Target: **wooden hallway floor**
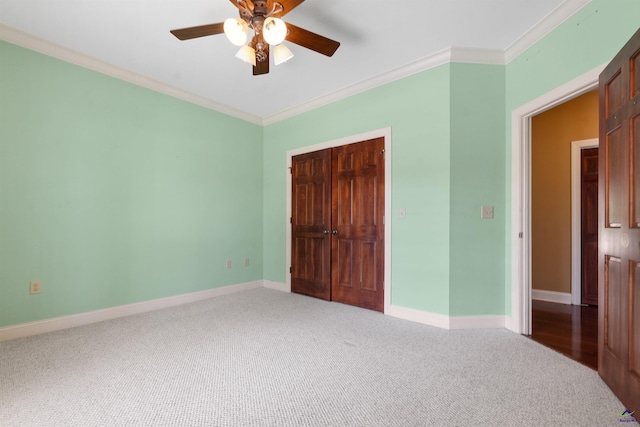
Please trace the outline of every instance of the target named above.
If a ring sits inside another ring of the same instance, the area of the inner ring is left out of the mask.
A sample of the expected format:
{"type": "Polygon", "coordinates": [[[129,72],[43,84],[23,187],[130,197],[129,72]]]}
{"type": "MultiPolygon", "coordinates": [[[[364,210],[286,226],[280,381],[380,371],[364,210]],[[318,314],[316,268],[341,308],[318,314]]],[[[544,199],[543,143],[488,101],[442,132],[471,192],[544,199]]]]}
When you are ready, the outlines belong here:
{"type": "Polygon", "coordinates": [[[597,371],[598,355],[598,341],[597,337],[598,321],[598,308],[594,306],[581,306],[561,304],[532,300],[532,334],[530,338],[539,343],[555,350],[597,371]]]}

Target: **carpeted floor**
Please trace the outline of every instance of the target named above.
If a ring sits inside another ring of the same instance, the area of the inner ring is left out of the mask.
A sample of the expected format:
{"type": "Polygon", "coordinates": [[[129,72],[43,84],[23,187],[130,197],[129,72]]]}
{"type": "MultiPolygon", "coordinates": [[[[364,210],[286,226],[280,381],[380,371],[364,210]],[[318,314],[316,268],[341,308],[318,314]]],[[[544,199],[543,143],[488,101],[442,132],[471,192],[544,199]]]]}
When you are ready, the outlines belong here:
{"type": "Polygon", "coordinates": [[[389,317],[375,312],[266,289],[257,289],[148,313],[52,333],[0,343],[0,426],[462,426],[618,426],[624,408],[594,371],[528,339],[506,330],[475,330],[447,331],[389,317]]]}

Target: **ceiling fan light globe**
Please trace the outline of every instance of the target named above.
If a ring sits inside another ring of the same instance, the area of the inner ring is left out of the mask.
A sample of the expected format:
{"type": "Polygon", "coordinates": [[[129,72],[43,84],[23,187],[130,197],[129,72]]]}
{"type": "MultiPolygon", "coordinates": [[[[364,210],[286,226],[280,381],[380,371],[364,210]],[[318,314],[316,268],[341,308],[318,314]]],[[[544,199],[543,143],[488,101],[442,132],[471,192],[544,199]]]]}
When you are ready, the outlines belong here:
{"type": "Polygon", "coordinates": [[[256,66],[256,54],[255,49],[247,45],[243,45],[240,49],[236,54],[235,56],[245,62],[250,64],[254,66],[256,66]]]}
{"type": "Polygon", "coordinates": [[[224,32],[229,41],[233,44],[237,46],[241,46],[245,44],[247,40],[248,27],[247,23],[243,20],[239,18],[228,18],[224,23],[224,32]]]}
{"type": "Polygon", "coordinates": [[[263,26],[263,37],[266,42],[271,45],[278,45],[284,41],[286,37],[287,33],[287,28],[285,22],[278,18],[270,17],[265,20],[263,26]]]}
{"type": "Polygon", "coordinates": [[[283,44],[280,44],[275,47],[273,52],[274,58],[274,62],[276,66],[281,64],[292,58],[294,55],[287,46],[283,44]]]}

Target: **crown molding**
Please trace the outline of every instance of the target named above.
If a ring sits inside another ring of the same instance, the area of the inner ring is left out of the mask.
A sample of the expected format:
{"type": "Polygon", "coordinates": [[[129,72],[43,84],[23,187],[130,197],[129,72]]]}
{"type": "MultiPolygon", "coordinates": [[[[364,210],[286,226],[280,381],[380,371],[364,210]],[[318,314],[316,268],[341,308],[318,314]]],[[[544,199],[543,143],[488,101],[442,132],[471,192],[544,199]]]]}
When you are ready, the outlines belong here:
{"type": "Polygon", "coordinates": [[[507,64],[543,38],[568,19],[591,2],[593,0],[565,0],[538,22],[535,26],[505,49],[504,58],[505,56],[505,64],[507,64]]]}
{"type": "Polygon", "coordinates": [[[451,62],[462,63],[491,64],[504,65],[504,54],[502,50],[451,47],[419,60],[396,68],[350,86],[341,89],[334,92],[264,118],[263,125],[269,125],[295,116],[378,87],[410,76],[451,62]]]}
{"type": "Polygon", "coordinates": [[[451,47],[451,55],[450,62],[459,63],[466,63],[490,65],[505,65],[505,51],[498,49],[484,49],[478,48],[456,47],[451,47]]]}
{"type": "Polygon", "coordinates": [[[499,50],[480,49],[456,47],[444,49],[429,56],[344,88],[264,118],[247,113],[165,84],[58,45],[7,26],[0,23],[0,39],[19,46],[137,85],[234,117],[263,126],[275,123],[369,90],[451,62],[490,64],[504,64],[504,53],[499,50]]]}
{"type": "Polygon", "coordinates": [[[0,39],[8,42],[43,54],[58,59],[152,90],[209,109],[256,124],[262,125],[262,119],[256,116],[179,89],[102,61],[31,35],[2,24],[0,24],[0,39]]]}
{"type": "Polygon", "coordinates": [[[0,23],[0,39],[19,46],[131,83],[252,123],[263,126],[269,125],[378,87],[451,62],[497,65],[506,65],[526,50],[539,41],[581,9],[591,2],[591,0],[565,0],[540,21],[530,30],[504,50],[484,49],[461,47],[450,47],[414,62],[399,67],[365,80],[266,117],[260,117],[179,89],[52,43],[4,25],[0,23]]]}
{"type": "Polygon", "coordinates": [[[269,125],[295,116],[346,98],[403,78],[450,62],[501,65],[507,64],[543,38],[593,0],[565,0],[522,36],[504,50],[457,47],[452,47],[436,53],[430,56],[345,88],[264,118],[263,125],[269,125]]]}
{"type": "Polygon", "coordinates": [[[316,98],[308,102],[303,103],[270,116],[265,117],[263,121],[264,125],[269,125],[338,101],[392,82],[450,62],[451,58],[451,49],[445,49],[427,57],[391,70],[355,84],[338,90],[324,96],[316,98]]]}

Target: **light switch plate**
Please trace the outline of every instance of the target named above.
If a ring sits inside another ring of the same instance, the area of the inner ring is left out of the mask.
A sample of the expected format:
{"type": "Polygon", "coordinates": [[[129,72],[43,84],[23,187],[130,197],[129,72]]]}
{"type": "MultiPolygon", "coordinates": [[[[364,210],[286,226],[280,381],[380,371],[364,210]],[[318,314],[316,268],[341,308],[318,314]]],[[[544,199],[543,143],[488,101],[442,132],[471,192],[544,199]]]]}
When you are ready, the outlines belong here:
{"type": "Polygon", "coordinates": [[[494,207],[492,206],[482,206],[481,209],[481,218],[486,219],[492,219],[494,216],[494,207]]]}

